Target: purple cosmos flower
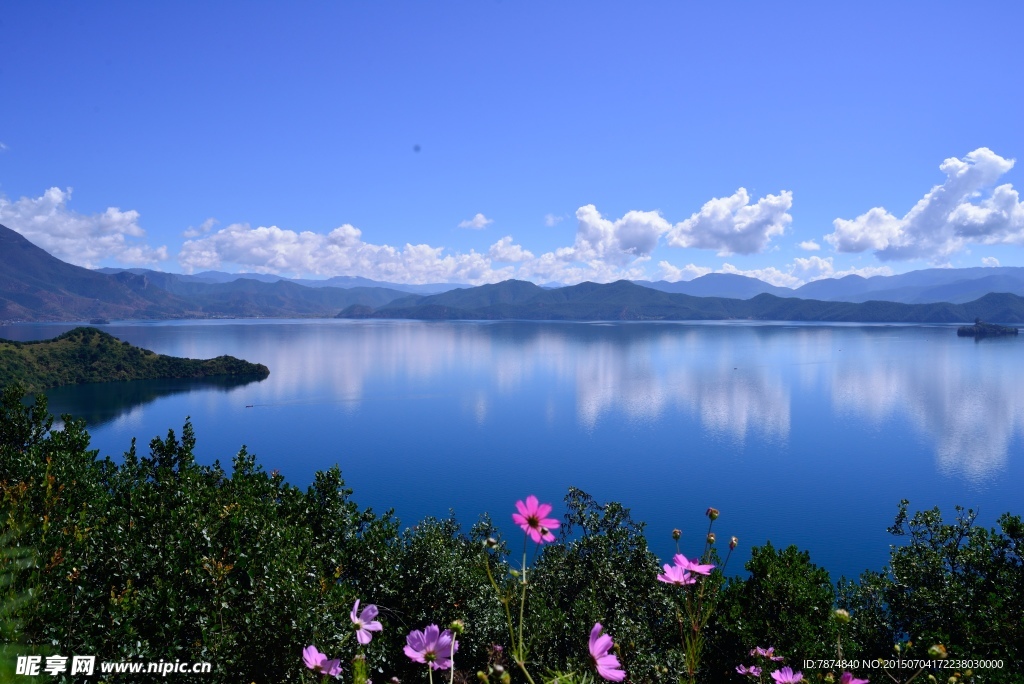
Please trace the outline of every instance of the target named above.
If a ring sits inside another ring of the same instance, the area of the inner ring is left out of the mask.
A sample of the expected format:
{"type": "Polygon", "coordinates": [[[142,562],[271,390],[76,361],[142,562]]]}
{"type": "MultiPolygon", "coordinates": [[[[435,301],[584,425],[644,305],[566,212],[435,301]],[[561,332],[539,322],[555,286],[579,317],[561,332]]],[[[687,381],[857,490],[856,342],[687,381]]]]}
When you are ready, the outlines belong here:
{"type": "Polygon", "coordinates": [[[848,672],[843,672],[839,680],[840,684],[870,684],[869,680],[863,679],[855,678],[852,673],[848,672]]]}
{"type": "Polygon", "coordinates": [[[437,625],[430,625],[422,631],[414,630],[409,633],[404,651],[409,658],[416,662],[427,664],[434,670],[445,669],[451,665],[451,655],[453,650],[458,651],[459,646],[457,641],[453,641],[453,636],[450,630],[441,631],[437,625]]]}
{"type": "Polygon", "coordinates": [[[794,673],[790,667],[784,667],[779,670],[771,673],[772,678],[779,684],[792,684],[798,682],[805,681],[801,672],[794,673]]]}
{"type": "Polygon", "coordinates": [[[769,647],[766,649],[759,647],[757,647],[750,652],[750,656],[759,656],[764,657],[773,661],[781,661],[785,659],[781,656],[775,655],[774,647],[769,647]]]}
{"type": "Polygon", "coordinates": [[[696,560],[688,560],[683,554],[675,554],[673,563],[687,571],[705,575],[709,575],[711,570],[715,567],[713,564],[701,564],[696,560]]]}
{"type": "Polygon", "coordinates": [[[589,650],[599,675],[604,679],[615,682],[622,682],[626,676],[616,656],[610,652],[614,644],[610,635],[602,634],[603,626],[596,622],[590,634],[589,643],[589,650]]]}
{"type": "Polygon", "coordinates": [[[319,652],[313,644],[303,649],[303,659],[306,666],[315,672],[335,677],[341,675],[340,659],[329,660],[325,654],[319,652]]]}
{"type": "Polygon", "coordinates": [[[678,586],[682,586],[696,583],[696,578],[692,577],[688,571],[681,567],[677,566],[671,566],[666,563],[663,567],[665,572],[657,576],[657,580],[667,583],[674,584],[678,586]]]}
{"type": "Polygon", "coordinates": [[[551,530],[560,526],[559,520],[545,517],[551,512],[552,508],[551,504],[540,504],[536,496],[531,495],[527,497],[525,504],[522,500],[515,502],[518,512],[512,515],[514,522],[520,526],[536,543],[551,542],[555,540],[551,530]]]}
{"type": "Polygon", "coordinates": [[[365,645],[369,644],[372,638],[371,632],[383,630],[380,622],[375,620],[378,613],[377,607],[372,604],[366,605],[360,614],[359,609],[360,600],[357,599],[350,614],[350,618],[357,631],[357,639],[360,644],[365,645]]]}
{"type": "Polygon", "coordinates": [[[754,677],[760,677],[761,673],[761,668],[757,666],[753,666],[747,667],[741,665],[736,667],[737,672],[742,675],[746,675],[754,677]]]}

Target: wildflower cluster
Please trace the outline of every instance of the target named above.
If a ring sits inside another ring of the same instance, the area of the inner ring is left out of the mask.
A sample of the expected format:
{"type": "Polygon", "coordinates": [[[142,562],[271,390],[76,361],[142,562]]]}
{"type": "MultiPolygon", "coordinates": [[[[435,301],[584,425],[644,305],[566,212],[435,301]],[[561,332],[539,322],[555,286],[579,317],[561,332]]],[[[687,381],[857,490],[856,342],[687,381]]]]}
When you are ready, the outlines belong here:
{"type": "MultiPolygon", "coordinates": [[[[710,521],[705,538],[704,550],[699,558],[690,559],[679,551],[679,541],[682,535],[679,529],[674,530],[672,536],[676,543],[677,553],[673,556],[673,565],[665,564],[657,579],[661,582],[683,588],[685,592],[681,601],[682,607],[677,604],[676,619],[679,627],[681,647],[683,651],[687,677],[691,684],[696,681],[704,646],[704,630],[713,612],[722,579],[722,569],[712,577],[716,565],[707,561],[717,558],[714,548],[717,538],[711,527],[720,515],[720,510],[710,507],[704,512],[710,521]]],[[[731,537],[724,567],[738,543],[737,537],[731,537]]]]}

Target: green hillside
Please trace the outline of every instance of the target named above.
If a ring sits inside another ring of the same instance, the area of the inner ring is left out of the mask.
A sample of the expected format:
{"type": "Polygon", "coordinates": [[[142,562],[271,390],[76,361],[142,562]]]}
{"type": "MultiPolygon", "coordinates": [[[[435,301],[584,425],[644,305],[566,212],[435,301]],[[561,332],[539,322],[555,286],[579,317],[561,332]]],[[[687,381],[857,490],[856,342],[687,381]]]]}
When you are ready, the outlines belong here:
{"type": "Polygon", "coordinates": [[[78,327],[51,340],[28,342],[0,341],[0,388],[19,383],[30,393],[57,386],[108,381],[173,378],[204,378],[214,376],[248,376],[264,378],[270,374],[268,368],[261,364],[255,364],[229,356],[222,356],[207,360],[188,359],[162,355],[133,346],[95,328],[78,327]]]}
{"type": "Polygon", "coordinates": [[[528,287],[519,281],[507,281],[497,284],[453,291],[434,296],[401,298],[377,309],[367,306],[351,306],[341,312],[339,318],[397,318],[431,320],[477,319],[482,320],[744,320],[827,322],[923,323],[961,323],[981,319],[1013,324],[1024,322],[1024,298],[1008,293],[991,293],[964,304],[940,303],[914,304],[880,301],[856,303],[779,297],[765,293],[746,300],[696,296],[659,291],[624,281],[602,284],[586,282],[578,285],[549,290],[528,287]]]}

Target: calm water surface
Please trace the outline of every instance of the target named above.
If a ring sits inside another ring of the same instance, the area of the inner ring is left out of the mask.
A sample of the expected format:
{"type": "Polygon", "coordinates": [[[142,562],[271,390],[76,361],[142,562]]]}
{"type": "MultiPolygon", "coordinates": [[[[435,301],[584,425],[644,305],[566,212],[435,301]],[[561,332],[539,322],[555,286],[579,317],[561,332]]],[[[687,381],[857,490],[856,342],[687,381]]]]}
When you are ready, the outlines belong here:
{"type": "MultiPolygon", "coordinates": [[[[720,508],[719,540],[736,534],[742,543],[730,569],[739,571],[751,544],[799,545],[836,577],[884,566],[893,538],[886,533],[901,498],[910,498],[912,510],[938,505],[951,515],[953,504],[980,509],[980,520],[990,526],[1001,512],[1023,513],[1024,338],[972,341],[943,326],[840,326],[773,324],[696,324],[350,321],[140,322],[104,326],[109,333],[159,353],[200,358],[229,354],[269,366],[272,375],[262,382],[135,382],[63,388],[50,392],[51,409],[86,417],[95,448],[116,457],[138,436],[140,445],[193,417],[199,461],[228,463],[242,444],[293,483],[307,486],[316,470],[339,464],[357,502],[381,511],[393,506],[406,524],[453,509],[467,527],[486,510],[510,533],[513,502],[532,492],[557,507],[569,486],[581,487],[600,501],[620,500],[646,523],[652,548],[667,561],[672,551],[671,528],[682,528],[684,553],[701,550],[708,505],[720,508]]],[[[25,340],[51,337],[73,325],[0,326],[0,337],[25,340]]]]}

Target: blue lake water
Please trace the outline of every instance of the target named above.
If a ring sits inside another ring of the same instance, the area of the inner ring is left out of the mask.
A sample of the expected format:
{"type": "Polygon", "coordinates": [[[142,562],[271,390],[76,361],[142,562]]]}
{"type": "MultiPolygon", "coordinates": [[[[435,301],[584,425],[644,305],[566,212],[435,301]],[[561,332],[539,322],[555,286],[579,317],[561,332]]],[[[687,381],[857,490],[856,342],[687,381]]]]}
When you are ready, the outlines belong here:
{"type": "MultiPolygon", "coordinates": [[[[295,485],[306,486],[316,470],[339,464],[357,502],[379,512],[392,506],[405,524],[454,511],[467,528],[486,510],[510,533],[520,534],[510,521],[514,501],[532,493],[555,504],[556,516],[568,486],[580,487],[600,501],[619,500],[646,524],[651,548],[667,561],[674,549],[670,530],[682,528],[684,554],[702,549],[708,505],[722,510],[715,527],[721,543],[736,534],[741,544],[728,569],[739,573],[752,544],[798,545],[836,578],[882,567],[896,538],[886,534],[901,498],[911,499],[911,511],[938,505],[951,518],[955,503],[980,510],[979,520],[990,527],[1001,512],[1024,513],[1024,337],[977,342],[956,336],[954,327],[766,324],[341,321],[256,321],[120,322],[104,327],[112,335],[160,353],[198,358],[229,354],[269,366],[270,378],[242,385],[177,381],[105,384],[52,390],[51,409],[87,417],[95,449],[116,457],[138,436],[140,448],[191,416],[198,437],[197,459],[227,463],[242,444],[295,485]]],[[[0,325],[0,338],[48,339],[73,325],[0,325]]]]}

